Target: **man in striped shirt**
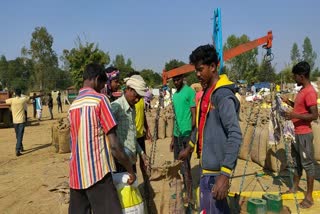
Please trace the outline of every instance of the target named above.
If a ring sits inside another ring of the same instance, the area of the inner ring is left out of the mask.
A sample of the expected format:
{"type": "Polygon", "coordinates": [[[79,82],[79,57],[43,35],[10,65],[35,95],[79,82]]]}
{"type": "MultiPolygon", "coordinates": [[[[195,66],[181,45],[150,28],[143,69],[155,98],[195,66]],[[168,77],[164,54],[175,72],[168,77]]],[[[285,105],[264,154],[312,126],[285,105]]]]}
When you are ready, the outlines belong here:
{"type": "Polygon", "coordinates": [[[103,71],[103,67],[97,64],[88,64],[83,74],[83,88],[81,88],[77,97],[70,107],[69,112],[71,147],[71,154],[69,174],[70,184],[70,198],[69,213],[74,214],[101,213],[122,213],[120,202],[115,187],[113,184],[111,173],[115,170],[113,156],[127,169],[129,176],[128,184],[132,184],[136,178],[129,160],[117,138],[115,131],[116,123],[110,110],[109,101],[105,95],[99,93],[106,83],[106,76],[103,71]]]}

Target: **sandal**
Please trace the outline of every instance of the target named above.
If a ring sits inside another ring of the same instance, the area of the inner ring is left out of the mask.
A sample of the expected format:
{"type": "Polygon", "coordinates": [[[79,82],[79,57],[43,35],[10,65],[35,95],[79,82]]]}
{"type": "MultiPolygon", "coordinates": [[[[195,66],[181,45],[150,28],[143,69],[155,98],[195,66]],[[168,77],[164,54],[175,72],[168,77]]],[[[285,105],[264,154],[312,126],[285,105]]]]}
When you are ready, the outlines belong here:
{"type": "Polygon", "coordinates": [[[299,207],[303,209],[307,209],[311,207],[312,205],[313,207],[314,202],[309,200],[305,198],[303,200],[299,205],[299,207]]]}
{"type": "Polygon", "coordinates": [[[284,192],[281,192],[280,195],[288,194],[292,194],[297,193],[290,189],[284,192]]]}

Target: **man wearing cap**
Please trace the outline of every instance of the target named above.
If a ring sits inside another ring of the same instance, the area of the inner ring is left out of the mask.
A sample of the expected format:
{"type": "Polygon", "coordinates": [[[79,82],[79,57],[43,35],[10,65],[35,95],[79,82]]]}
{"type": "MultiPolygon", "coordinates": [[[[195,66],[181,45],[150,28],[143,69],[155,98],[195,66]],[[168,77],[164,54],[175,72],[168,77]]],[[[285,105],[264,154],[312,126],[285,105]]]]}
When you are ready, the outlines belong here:
{"type": "Polygon", "coordinates": [[[115,92],[117,92],[120,86],[119,75],[120,77],[120,72],[116,67],[110,66],[104,70],[107,77],[107,82],[105,86],[101,91],[101,93],[105,94],[111,102],[112,102],[118,98],[119,97],[115,96],[115,92]]]}
{"type": "MultiPolygon", "coordinates": [[[[127,154],[131,159],[132,164],[135,172],[136,172],[136,168],[135,164],[137,159],[137,154],[139,154],[143,161],[146,167],[147,163],[147,157],[138,143],[136,139],[135,110],[135,105],[141,98],[145,96],[147,91],[146,84],[142,77],[139,75],[135,75],[124,79],[126,86],[124,93],[120,98],[111,103],[112,112],[118,124],[116,131],[119,141],[124,147],[127,154]]],[[[120,164],[116,162],[117,172],[124,172],[127,170],[120,164]]]]}

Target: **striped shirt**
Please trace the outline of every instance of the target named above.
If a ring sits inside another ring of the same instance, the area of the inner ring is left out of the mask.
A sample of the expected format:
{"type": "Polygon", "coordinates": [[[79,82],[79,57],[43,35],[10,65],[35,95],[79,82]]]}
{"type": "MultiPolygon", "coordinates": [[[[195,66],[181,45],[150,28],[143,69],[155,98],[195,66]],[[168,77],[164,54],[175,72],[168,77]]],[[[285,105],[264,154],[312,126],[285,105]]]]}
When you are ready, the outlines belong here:
{"type": "Polygon", "coordinates": [[[86,189],[102,179],[109,172],[115,171],[115,167],[108,139],[106,135],[116,124],[111,112],[108,99],[105,95],[98,93],[92,88],[85,87],[85,88],[80,89],[79,94],[70,107],[69,112],[71,147],[71,157],[69,165],[69,177],[70,187],[74,189],[86,189]]]}

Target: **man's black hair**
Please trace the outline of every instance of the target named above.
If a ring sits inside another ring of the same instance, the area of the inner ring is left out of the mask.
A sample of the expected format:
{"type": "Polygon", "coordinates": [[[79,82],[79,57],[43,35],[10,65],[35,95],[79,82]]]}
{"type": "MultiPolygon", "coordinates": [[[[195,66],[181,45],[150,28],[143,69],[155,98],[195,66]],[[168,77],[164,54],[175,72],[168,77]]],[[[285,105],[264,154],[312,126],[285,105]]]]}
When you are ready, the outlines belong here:
{"type": "Polygon", "coordinates": [[[119,69],[113,66],[110,66],[103,71],[106,73],[110,73],[116,70],[117,70],[119,69]]]}
{"type": "Polygon", "coordinates": [[[17,96],[21,96],[21,89],[17,88],[16,90],[15,88],[15,95],[17,96]]]}
{"type": "Polygon", "coordinates": [[[107,78],[104,71],[103,66],[99,65],[101,64],[93,63],[91,63],[87,65],[83,73],[83,80],[90,80],[94,79],[98,77],[98,80],[101,81],[107,81],[107,78]]]}
{"type": "Polygon", "coordinates": [[[130,77],[134,75],[140,75],[140,72],[136,71],[132,71],[128,73],[127,76],[128,77],[130,77]]]}
{"type": "Polygon", "coordinates": [[[219,62],[217,53],[215,47],[212,45],[209,44],[207,45],[200,46],[193,51],[189,57],[190,64],[196,65],[199,64],[210,65],[214,62],[216,66],[218,63],[219,62]]]}
{"type": "Polygon", "coordinates": [[[298,63],[292,68],[292,73],[294,74],[303,75],[307,78],[309,78],[310,74],[310,67],[309,63],[305,61],[302,61],[298,63]]]}

